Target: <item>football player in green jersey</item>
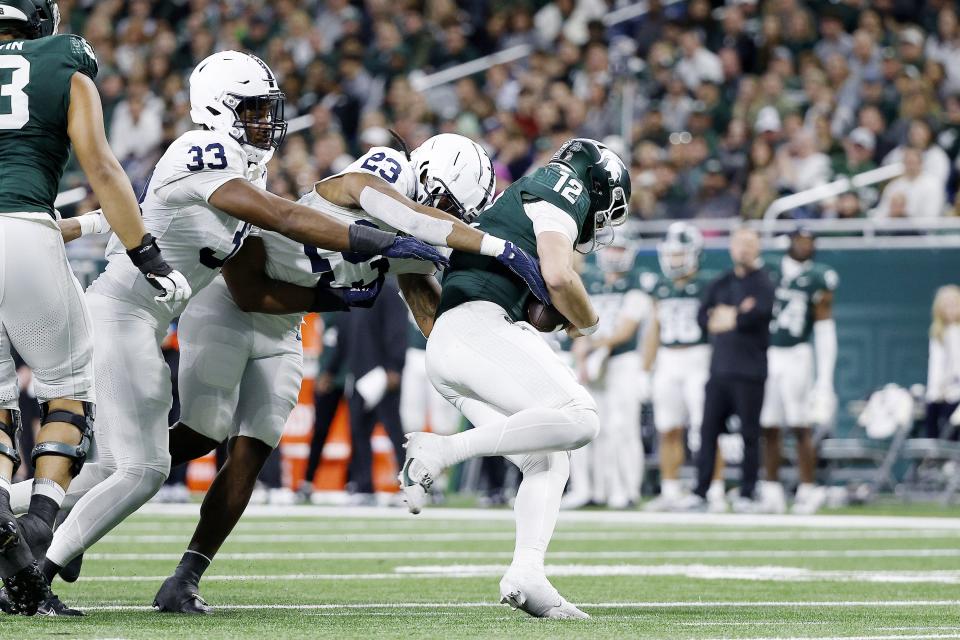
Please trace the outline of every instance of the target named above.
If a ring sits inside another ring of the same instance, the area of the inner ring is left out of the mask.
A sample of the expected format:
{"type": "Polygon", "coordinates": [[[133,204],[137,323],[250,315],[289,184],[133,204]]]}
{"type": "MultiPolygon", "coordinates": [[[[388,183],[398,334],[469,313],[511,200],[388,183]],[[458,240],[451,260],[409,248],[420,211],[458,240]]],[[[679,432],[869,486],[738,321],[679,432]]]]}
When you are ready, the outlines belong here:
{"type": "Polygon", "coordinates": [[[103,211],[132,261],[156,291],[158,300],[184,300],[191,292],[181,274],[171,269],[142,223],[136,197],[105,136],[100,99],[93,81],[98,69],[91,45],[76,35],[56,35],[60,12],[53,0],[0,0],[0,501],[0,570],[10,603],[5,609],[32,615],[44,599],[44,607],[58,607],[33,559],[42,558],[52,537],[52,527],[68,486],[83,466],[91,440],[94,399],[91,324],[80,286],[68,264],[54,206],[58,185],[72,147],[102,206],[103,211]],[[10,350],[15,349],[33,371],[34,388],[42,410],[41,429],[31,456],[36,468],[29,511],[17,522],[9,508],[10,479],[21,461],[17,448],[19,425],[17,379],[10,350]]]}
{"type": "MultiPolygon", "coordinates": [[[[687,440],[692,453],[699,450],[705,386],[709,373],[711,348],[697,321],[702,293],[716,275],[700,269],[703,241],[700,230],[688,222],[674,222],[668,229],[663,241],[656,246],[662,275],[647,271],[641,278],[641,288],[653,299],[655,307],[651,324],[645,333],[643,345],[643,373],[640,386],[652,397],[655,423],[660,438],[658,452],[661,476],[661,495],[645,507],[652,511],[668,511],[675,508],[684,495],[679,475],[685,457],[684,428],[688,427],[687,440]]],[[[727,511],[722,477],[723,463],[718,454],[714,479],[707,497],[711,511],[727,511]]]]}
{"type": "MultiPolygon", "coordinates": [[[[523,476],[515,502],[516,544],[513,562],[500,583],[501,601],[536,617],[581,618],[589,617],[562,597],[546,578],[543,560],[559,513],[560,500],[569,474],[569,452],[594,440],[600,427],[595,401],[532,326],[524,322],[531,293],[521,280],[487,258],[454,251],[438,296],[430,280],[411,276],[400,279],[405,297],[427,340],[427,371],[433,384],[476,428],[448,436],[423,433],[408,434],[407,460],[400,474],[401,487],[411,512],[419,513],[434,479],[446,468],[473,457],[504,456],[519,467],[523,476]]],[[[602,243],[610,228],[625,221],[631,186],[626,167],[616,155],[595,140],[575,139],[565,142],[547,165],[513,183],[478,219],[479,229],[505,237],[529,253],[536,252],[553,306],[572,324],[568,332],[573,337],[594,334],[600,320],[573,265],[574,248],[589,252],[602,243]]]]}
{"type": "Polygon", "coordinates": [[[592,501],[616,509],[626,508],[639,501],[644,462],[643,448],[639,430],[641,401],[636,384],[640,371],[640,356],[637,350],[637,337],[642,322],[649,316],[650,300],[639,288],[638,274],[635,269],[636,249],[629,241],[618,236],[613,243],[598,252],[596,262],[588,265],[582,275],[585,286],[601,319],[600,327],[596,335],[575,339],[573,349],[581,382],[585,383],[596,401],[603,426],[597,438],[587,446],[573,452],[571,459],[571,490],[564,498],[562,508],[576,508],[592,501]]]}
{"type": "Polygon", "coordinates": [[[830,426],[836,410],[834,374],[837,351],[836,328],[831,309],[839,277],[830,267],[814,261],[815,238],[808,228],[800,227],[791,234],[791,246],[779,263],[769,266],[776,288],[768,361],[769,368],[760,422],[763,427],[766,481],[760,485],[760,500],[765,511],[782,512],[787,508],[783,488],[779,481],[782,428],[792,428],[797,440],[798,469],[800,480],[793,508],[794,513],[814,513],[825,501],[825,489],[815,485],[816,454],[812,426],[830,426]]]}

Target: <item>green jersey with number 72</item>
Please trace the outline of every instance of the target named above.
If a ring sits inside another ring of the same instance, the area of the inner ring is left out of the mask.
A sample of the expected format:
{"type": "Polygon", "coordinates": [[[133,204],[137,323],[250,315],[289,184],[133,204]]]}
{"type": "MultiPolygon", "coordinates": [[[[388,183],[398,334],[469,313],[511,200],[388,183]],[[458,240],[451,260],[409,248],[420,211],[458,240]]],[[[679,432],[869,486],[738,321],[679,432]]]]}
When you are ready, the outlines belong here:
{"type": "Polygon", "coordinates": [[[62,175],[70,153],[70,142],[67,132],[67,118],[70,101],[71,80],[74,73],[81,72],[94,79],[98,69],[96,57],[90,46],[82,37],[66,34],[38,38],[33,40],[13,40],[0,43],[0,214],[15,212],[43,212],[54,216],[54,203],[62,175]]]}

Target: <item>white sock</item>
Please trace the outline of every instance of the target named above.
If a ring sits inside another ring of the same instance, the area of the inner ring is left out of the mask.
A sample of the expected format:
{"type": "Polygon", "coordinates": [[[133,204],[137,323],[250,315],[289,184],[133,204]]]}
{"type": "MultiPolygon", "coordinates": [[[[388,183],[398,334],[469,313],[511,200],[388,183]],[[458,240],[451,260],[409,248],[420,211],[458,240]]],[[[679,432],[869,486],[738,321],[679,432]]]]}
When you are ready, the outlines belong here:
{"type": "Polygon", "coordinates": [[[676,479],[663,479],[661,482],[661,496],[668,499],[673,499],[679,497],[682,492],[682,484],[680,480],[676,479]]]}
{"type": "Polygon", "coordinates": [[[530,408],[519,412],[506,418],[446,437],[444,441],[446,453],[445,466],[450,466],[474,457],[533,454],[575,449],[590,441],[596,434],[598,427],[596,412],[588,409],[572,409],[530,408]]]}
{"type": "Polygon", "coordinates": [[[593,445],[591,444],[571,452],[570,467],[570,475],[571,493],[578,496],[590,496],[592,484],[591,479],[591,449],[593,445]]]}
{"type": "Polygon", "coordinates": [[[512,566],[543,574],[545,554],[554,530],[559,512],[561,498],[569,473],[569,457],[564,451],[545,455],[510,457],[510,461],[518,465],[524,474],[516,496],[514,510],[516,522],[516,544],[512,566]]]}
{"type": "Polygon", "coordinates": [[[713,479],[707,493],[708,500],[712,500],[723,499],[725,495],[725,481],[718,479],[713,479]]]}
{"type": "Polygon", "coordinates": [[[42,495],[54,501],[58,508],[63,503],[66,492],[58,483],[51,479],[45,478],[35,478],[33,483],[31,495],[42,495]]]}

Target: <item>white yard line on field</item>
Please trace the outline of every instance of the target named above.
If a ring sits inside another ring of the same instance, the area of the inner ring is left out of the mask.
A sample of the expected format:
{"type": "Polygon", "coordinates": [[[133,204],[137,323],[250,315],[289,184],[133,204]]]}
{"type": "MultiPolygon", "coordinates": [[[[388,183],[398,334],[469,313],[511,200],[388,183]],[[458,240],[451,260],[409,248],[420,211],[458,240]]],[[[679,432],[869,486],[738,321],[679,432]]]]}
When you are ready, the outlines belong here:
{"type": "MultiPolygon", "coordinates": [[[[909,528],[930,530],[934,529],[960,531],[960,518],[934,517],[821,515],[808,516],[682,513],[652,513],[637,511],[581,511],[562,512],[560,521],[615,524],[656,525],[714,525],[752,527],[802,527],[835,529],[840,528],[909,528]]],[[[414,517],[402,508],[362,507],[330,507],[306,505],[285,507],[264,505],[253,505],[246,508],[245,517],[312,517],[366,519],[466,520],[491,521],[498,520],[513,521],[513,512],[506,510],[463,509],[444,508],[428,509],[414,517]]],[[[199,504],[147,504],[137,513],[150,515],[199,516],[199,504]]]]}
{"type": "MultiPolygon", "coordinates": [[[[796,582],[818,582],[829,581],[871,583],[913,583],[960,584],[960,571],[860,571],[816,570],[794,567],[767,565],[755,566],[687,564],[644,565],[623,564],[603,565],[572,564],[554,564],[546,566],[548,576],[613,577],[682,577],[691,579],[796,582]]],[[[459,579],[501,576],[507,568],[504,564],[491,565],[420,565],[395,567],[392,572],[366,573],[315,573],[218,575],[212,574],[204,577],[205,582],[284,581],[357,581],[411,579],[459,579]]],[[[139,576],[109,575],[80,577],[83,582],[162,582],[167,576],[139,576]]]]}
{"type": "MultiPolygon", "coordinates": [[[[347,542],[396,542],[403,543],[481,541],[512,541],[515,537],[514,531],[460,532],[430,532],[418,531],[407,533],[362,533],[352,532],[330,533],[235,533],[228,539],[234,543],[244,543],[347,542]]],[[[916,535],[912,532],[893,532],[899,535],[871,535],[879,532],[853,532],[840,536],[833,535],[821,538],[816,536],[807,537],[801,532],[794,534],[786,532],[771,536],[731,533],[727,535],[695,534],[687,535],[683,532],[653,536],[645,534],[642,529],[615,531],[559,531],[553,535],[553,540],[570,541],[699,541],[797,540],[808,539],[847,539],[858,540],[866,538],[883,539],[938,538],[951,539],[953,534],[934,536],[916,535]]],[[[117,544],[173,543],[182,544],[188,540],[189,533],[185,531],[179,534],[112,534],[104,539],[106,543],[117,544]]]]}
{"type": "MultiPolygon", "coordinates": [[[[649,560],[687,558],[697,559],[718,558],[736,558],[753,559],[782,558],[913,558],[923,557],[940,558],[960,557],[960,549],[937,549],[773,550],[605,551],[557,551],[548,553],[548,559],[640,559],[649,560]]],[[[507,551],[435,551],[349,552],[231,552],[220,553],[215,557],[219,560],[259,561],[336,560],[376,560],[423,559],[511,558],[514,553],[507,551]]],[[[163,561],[180,560],[182,553],[108,553],[89,552],[83,557],[87,560],[130,561],[143,561],[148,560],[163,561]]]]}
{"type": "MultiPolygon", "coordinates": [[[[723,530],[657,529],[639,527],[626,530],[603,529],[599,534],[605,536],[615,535],[651,541],[732,541],[782,540],[911,539],[960,539],[960,532],[945,530],[875,529],[765,531],[730,529],[723,530]]],[[[338,527],[319,521],[314,527],[312,523],[297,523],[297,528],[290,527],[290,522],[279,520],[275,522],[240,523],[233,535],[254,535],[262,531],[261,535],[285,535],[301,537],[293,531],[301,526],[315,535],[350,538],[355,535],[370,532],[370,523],[353,527],[338,527]]],[[[108,540],[141,535],[139,531],[155,532],[159,526],[168,531],[180,528],[184,539],[192,533],[196,525],[196,521],[180,522],[146,522],[124,523],[118,527],[108,540]]],[[[410,533],[405,534],[407,539],[419,537],[424,530],[435,535],[461,535],[449,533],[438,532],[434,522],[410,523],[390,522],[383,525],[393,531],[410,529],[410,533]]],[[[587,537],[595,534],[593,530],[572,529],[561,525],[556,535],[587,537]]],[[[488,535],[501,536],[513,532],[513,528],[505,525],[503,530],[471,531],[472,535],[488,535]]],[[[446,524],[455,524],[458,532],[463,525],[459,522],[446,524]]]]}
{"type": "MultiPolygon", "coordinates": [[[[585,609],[670,609],[699,608],[713,609],[736,608],[876,608],[899,607],[951,607],[960,606],[960,600],[874,600],[870,601],[787,601],[783,602],[765,601],[697,601],[627,602],[577,603],[585,609]]],[[[215,609],[222,610],[330,610],[451,609],[496,608],[505,606],[492,602],[433,602],[314,604],[216,604],[215,609]]],[[[150,611],[152,607],[137,605],[95,605],[81,606],[84,611],[150,611]]]]}

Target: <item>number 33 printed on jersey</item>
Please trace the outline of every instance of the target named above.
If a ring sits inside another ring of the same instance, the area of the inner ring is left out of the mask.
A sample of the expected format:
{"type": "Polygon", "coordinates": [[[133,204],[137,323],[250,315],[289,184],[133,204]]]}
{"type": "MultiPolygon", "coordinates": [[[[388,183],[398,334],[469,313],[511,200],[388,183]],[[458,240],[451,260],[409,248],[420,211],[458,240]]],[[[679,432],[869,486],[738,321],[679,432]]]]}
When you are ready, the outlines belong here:
{"type": "Polygon", "coordinates": [[[30,73],[30,62],[22,56],[18,55],[0,56],[0,129],[7,130],[23,128],[29,120],[29,99],[24,90],[29,81],[30,73]]]}

